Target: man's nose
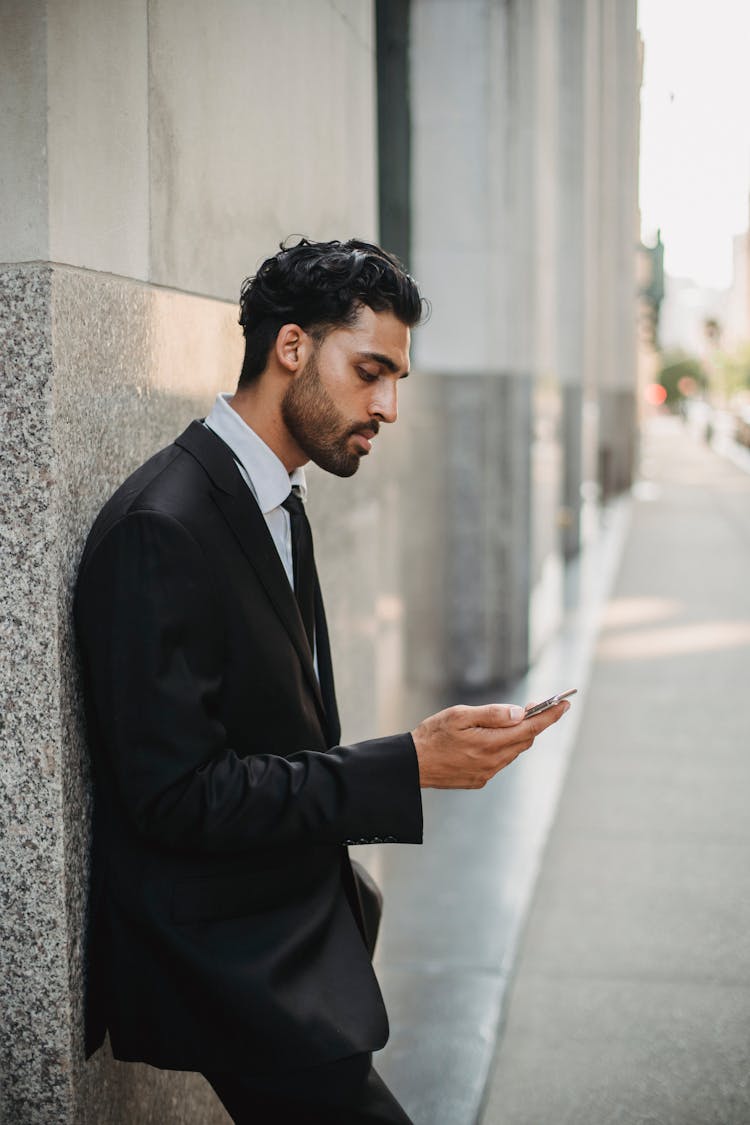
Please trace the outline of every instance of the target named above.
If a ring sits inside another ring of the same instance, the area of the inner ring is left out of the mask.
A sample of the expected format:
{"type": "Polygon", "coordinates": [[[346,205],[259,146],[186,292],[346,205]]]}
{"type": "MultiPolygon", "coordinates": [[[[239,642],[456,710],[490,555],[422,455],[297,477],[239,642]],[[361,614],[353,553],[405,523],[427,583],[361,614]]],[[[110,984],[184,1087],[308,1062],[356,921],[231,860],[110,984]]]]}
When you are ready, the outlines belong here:
{"type": "Polygon", "coordinates": [[[391,423],[397,421],[397,408],[398,390],[395,383],[390,383],[379,385],[370,403],[370,415],[386,423],[391,423]]]}

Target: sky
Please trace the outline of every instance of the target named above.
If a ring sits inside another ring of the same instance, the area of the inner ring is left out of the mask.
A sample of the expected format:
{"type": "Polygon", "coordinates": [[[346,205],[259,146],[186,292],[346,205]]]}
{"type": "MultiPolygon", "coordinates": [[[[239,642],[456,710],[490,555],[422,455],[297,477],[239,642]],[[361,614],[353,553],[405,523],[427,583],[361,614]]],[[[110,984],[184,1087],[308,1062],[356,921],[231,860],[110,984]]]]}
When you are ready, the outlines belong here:
{"type": "Polygon", "coordinates": [[[748,228],[750,175],[750,0],[638,0],[638,22],[645,46],[641,125],[640,202],[643,240],[652,244],[660,226],[665,247],[665,268],[672,276],[689,277],[702,286],[723,288],[731,284],[732,235],[748,228]]]}

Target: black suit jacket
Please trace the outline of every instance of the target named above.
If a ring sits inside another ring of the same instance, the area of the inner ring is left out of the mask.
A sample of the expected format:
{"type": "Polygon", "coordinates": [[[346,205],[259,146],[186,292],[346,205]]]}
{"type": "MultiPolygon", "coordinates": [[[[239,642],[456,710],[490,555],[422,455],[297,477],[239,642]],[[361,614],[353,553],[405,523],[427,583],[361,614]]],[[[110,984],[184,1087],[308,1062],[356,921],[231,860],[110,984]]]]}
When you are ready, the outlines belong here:
{"type": "MultiPolygon", "coordinates": [[[[341,747],[326,644],[319,653],[321,692],[298,608],[264,518],[222,440],[197,422],[126,481],[102,510],[89,536],[79,572],[75,614],[82,659],[88,731],[96,788],[87,1017],[87,1049],[96,1049],[108,1027],[115,1056],[170,1068],[195,1070],[308,1066],[384,1045],[388,1024],[367,947],[372,942],[361,907],[362,886],[350,866],[345,844],[382,840],[421,842],[421,804],[415,751],[408,733],[341,747]]],[[[326,627],[318,601],[318,635],[326,627]]]]}

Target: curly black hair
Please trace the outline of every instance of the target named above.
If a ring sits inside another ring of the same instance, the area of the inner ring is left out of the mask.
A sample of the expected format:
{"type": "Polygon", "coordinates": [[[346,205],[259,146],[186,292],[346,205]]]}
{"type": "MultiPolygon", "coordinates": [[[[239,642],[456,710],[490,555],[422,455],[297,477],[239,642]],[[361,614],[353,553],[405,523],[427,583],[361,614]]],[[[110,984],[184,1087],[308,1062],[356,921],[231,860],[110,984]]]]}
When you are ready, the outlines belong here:
{"type": "Polygon", "coordinates": [[[245,356],[238,387],[247,386],[259,377],[266,366],[270,350],[283,324],[295,323],[320,342],[332,328],[353,324],[361,305],[367,305],[376,312],[390,310],[407,326],[412,327],[421,320],[425,304],[414,279],[409,276],[397,258],[376,245],[359,240],[315,242],[303,237],[292,246],[282,243],[278,253],[264,261],[254,276],[244,280],[241,290],[239,322],[242,326],[246,342],[245,356]]]}

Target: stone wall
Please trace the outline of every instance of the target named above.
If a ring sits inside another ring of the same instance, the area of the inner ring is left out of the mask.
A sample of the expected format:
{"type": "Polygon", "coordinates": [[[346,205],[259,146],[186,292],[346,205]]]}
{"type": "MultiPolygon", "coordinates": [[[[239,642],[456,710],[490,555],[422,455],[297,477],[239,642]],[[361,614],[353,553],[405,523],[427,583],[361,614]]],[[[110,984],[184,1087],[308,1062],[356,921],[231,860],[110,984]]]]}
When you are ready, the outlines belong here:
{"type": "Polygon", "coordinates": [[[282,238],[298,232],[319,238],[375,234],[377,173],[373,11],[372,0],[277,0],[216,0],[210,5],[191,0],[5,0],[0,7],[0,98],[9,111],[0,117],[1,187],[5,202],[0,211],[0,261],[56,261],[235,301],[241,281],[282,238]]]}
{"type": "Polygon", "coordinates": [[[199,1079],[190,1080],[191,1096],[180,1109],[186,1079],[148,1071],[146,1083],[134,1068],[113,1062],[105,1050],[85,1065],[82,1044],[83,931],[86,905],[90,796],[71,622],[72,589],[82,546],[96,511],[125,475],[205,409],[239,363],[241,338],[232,305],[156,289],[131,281],[59,266],[9,266],[0,275],[3,332],[0,374],[4,426],[0,450],[3,506],[0,536],[0,712],[3,720],[0,819],[3,895],[0,930],[3,958],[0,1069],[3,1080],[2,1119],[11,1122],[156,1122],[196,1120],[197,1106],[209,1122],[215,1098],[199,1079]]]}

